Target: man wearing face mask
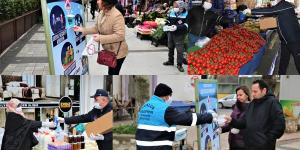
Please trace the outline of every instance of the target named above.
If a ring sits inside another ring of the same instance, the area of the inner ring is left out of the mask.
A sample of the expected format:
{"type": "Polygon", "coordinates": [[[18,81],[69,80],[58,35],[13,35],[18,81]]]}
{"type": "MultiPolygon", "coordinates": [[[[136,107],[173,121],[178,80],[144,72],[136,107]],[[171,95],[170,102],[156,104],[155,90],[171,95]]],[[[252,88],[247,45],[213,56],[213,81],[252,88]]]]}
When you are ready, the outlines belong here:
{"type": "Polygon", "coordinates": [[[184,72],[184,67],[183,69],[182,65],[184,61],[183,54],[184,50],[184,41],[188,26],[187,27],[186,20],[187,14],[186,7],[186,3],[183,1],[175,1],[173,4],[173,10],[171,10],[169,15],[167,21],[166,25],[170,26],[171,28],[168,33],[168,47],[169,51],[168,56],[168,61],[164,62],[163,65],[169,66],[173,66],[174,64],[174,51],[176,47],[177,53],[177,68],[180,72],[184,72]]]}
{"type": "Polygon", "coordinates": [[[211,0],[202,0],[202,4],[198,6],[194,6],[189,10],[187,18],[188,30],[188,35],[189,43],[188,47],[190,48],[194,46],[198,41],[205,37],[207,37],[211,38],[211,31],[214,29],[215,25],[227,25],[233,22],[233,20],[219,15],[215,13],[211,10],[212,6],[211,0]]]}
{"type": "Polygon", "coordinates": [[[26,119],[22,110],[21,102],[17,99],[11,99],[6,105],[7,109],[6,110],[7,112],[5,126],[5,130],[4,135],[2,141],[1,150],[32,150],[34,146],[38,145],[38,141],[36,138],[33,134],[33,132],[38,132],[38,129],[42,127],[47,127],[54,128],[57,126],[52,122],[45,122],[30,120],[26,119]]]}
{"type": "Polygon", "coordinates": [[[225,117],[230,126],[239,129],[244,129],[243,137],[245,145],[246,150],[275,150],[276,144],[276,140],[280,138],[283,134],[285,129],[285,120],[282,108],[279,102],[275,97],[269,90],[268,85],[262,80],[255,80],[252,85],[252,94],[253,100],[249,104],[244,116],[238,119],[229,117],[229,116],[225,117]]]}
{"type": "Polygon", "coordinates": [[[284,75],[285,75],[290,61],[290,55],[292,55],[298,72],[300,75],[300,41],[299,43],[300,35],[300,27],[295,10],[295,6],[292,4],[284,0],[275,0],[271,2],[273,6],[274,7],[267,8],[251,9],[253,10],[248,9],[244,10],[244,14],[261,15],[272,16],[277,18],[277,31],[279,35],[281,42],[281,54],[280,58],[279,73],[277,74],[284,75]]]}
{"type": "Polygon", "coordinates": [[[153,96],[141,107],[141,108],[138,114],[137,127],[136,138],[137,150],[172,150],[173,142],[175,138],[176,125],[190,126],[194,126],[202,124],[210,123],[217,118],[217,114],[213,112],[200,114],[198,113],[193,113],[190,111],[184,112],[180,112],[170,105],[172,101],[171,97],[172,93],[172,89],[165,84],[161,83],[156,86],[153,96]]]}
{"type": "MultiPolygon", "coordinates": [[[[58,119],[60,123],[73,124],[84,123],[91,122],[99,118],[105,114],[110,112],[111,110],[112,112],[112,105],[110,102],[108,92],[102,89],[97,89],[95,94],[90,98],[94,98],[95,102],[95,106],[94,107],[91,111],[86,114],[65,118],[61,118],[59,117],[58,119]]],[[[110,132],[103,135],[100,134],[96,135],[91,135],[90,139],[95,140],[98,146],[99,150],[112,150],[112,132],[110,132]]]]}

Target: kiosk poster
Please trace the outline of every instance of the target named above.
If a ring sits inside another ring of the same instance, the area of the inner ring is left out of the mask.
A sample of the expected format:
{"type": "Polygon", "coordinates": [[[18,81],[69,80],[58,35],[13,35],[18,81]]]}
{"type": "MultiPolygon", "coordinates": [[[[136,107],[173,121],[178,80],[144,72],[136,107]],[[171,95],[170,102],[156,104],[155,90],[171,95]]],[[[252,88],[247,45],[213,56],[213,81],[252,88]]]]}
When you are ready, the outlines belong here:
{"type": "MultiPolygon", "coordinates": [[[[198,104],[196,108],[196,111],[200,113],[204,113],[208,111],[209,110],[213,110],[217,112],[218,105],[217,94],[217,81],[213,80],[197,80],[195,81],[196,103],[198,104]]],[[[216,123],[211,123],[213,124],[205,124],[198,126],[198,142],[200,143],[199,148],[199,149],[206,150],[220,150],[220,141],[219,135],[215,133],[215,131],[218,127],[216,123]]]]}
{"type": "Polygon", "coordinates": [[[84,26],[84,8],[81,0],[42,0],[42,6],[43,16],[46,38],[48,53],[50,70],[50,74],[63,75],[78,75],[85,74],[84,70],[88,66],[82,58],[82,53],[85,47],[86,43],[86,37],[82,33],[78,32],[74,32],[73,28],[75,25],[80,26],[84,26]]]}

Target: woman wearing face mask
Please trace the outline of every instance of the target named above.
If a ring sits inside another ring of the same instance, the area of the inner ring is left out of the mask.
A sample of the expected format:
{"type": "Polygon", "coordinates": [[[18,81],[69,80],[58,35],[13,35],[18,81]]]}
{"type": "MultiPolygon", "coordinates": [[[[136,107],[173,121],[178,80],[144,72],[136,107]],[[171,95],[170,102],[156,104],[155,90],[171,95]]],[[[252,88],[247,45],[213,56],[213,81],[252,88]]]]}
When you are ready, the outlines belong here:
{"type": "Polygon", "coordinates": [[[204,37],[211,37],[211,32],[213,28],[214,30],[215,25],[225,25],[229,24],[233,22],[233,20],[220,16],[209,9],[213,8],[212,7],[212,5],[211,0],[203,0],[201,5],[198,6],[194,6],[189,10],[187,18],[188,30],[188,35],[189,43],[188,47],[190,48],[194,46],[196,42],[204,37]]]}
{"type": "Polygon", "coordinates": [[[74,29],[75,32],[81,32],[85,35],[89,34],[93,34],[93,40],[97,42],[102,45],[103,49],[107,50],[116,54],[117,62],[117,64],[115,68],[109,67],[108,70],[108,74],[111,75],[119,75],[121,68],[126,57],[128,52],[128,46],[125,39],[125,21],[123,16],[121,13],[115,6],[118,2],[118,0],[97,0],[97,3],[101,11],[96,19],[96,23],[94,26],[90,27],[81,27],[75,26],[74,29]]]}
{"type": "MultiPolygon", "coordinates": [[[[245,86],[241,86],[236,89],[237,100],[236,103],[233,107],[233,112],[231,113],[231,117],[236,119],[240,119],[241,117],[245,115],[245,112],[250,101],[250,94],[249,89],[245,86]]],[[[220,135],[220,133],[230,132],[229,134],[228,143],[229,141],[230,150],[244,150],[245,148],[245,144],[243,138],[244,130],[240,130],[235,128],[233,128],[229,125],[225,125],[224,127],[218,129],[217,131],[220,135]]]]}
{"type": "Polygon", "coordinates": [[[21,102],[17,99],[11,99],[6,105],[6,109],[7,113],[6,117],[5,128],[4,137],[3,135],[1,150],[32,150],[33,147],[39,143],[33,134],[33,132],[38,132],[38,128],[45,127],[49,127],[54,128],[55,124],[52,122],[45,122],[29,120],[24,117],[24,113],[22,111],[21,102]]]}
{"type": "Polygon", "coordinates": [[[184,72],[184,68],[182,67],[183,61],[184,63],[183,52],[185,51],[184,46],[184,41],[187,31],[186,16],[187,18],[186,4],[184,1],[175,1],[173,4],[173,10],[171,10],[168,16],[167,23],[166,25],[170,26],[171,28],[168,33],[168,47],[169,51],[168,56],[168,61],[164,62],[163,65],[169,66],[173,66],[174,64],[174,51],[176,47],[177,53],[177,68],[180,72],[184,72]]]}
{"type": "MultiPolygon", "coordinates": [[[[111,110],[112,112],[112,105],[110,102],[108,93],[104,90],[102,89],[98,89],[95,94],[90,98],[94,98],[95,102],[95,106],[94,107],[91,111],[86,114],[66,118],[62,118],[58,117],[58,121],[61,123],[72,124],[84,123],[91,122],[99,118],[105,114],[110,112],[111,110]]],[[[93,140],[95,140],[98,146],[99,150],[112,150],[112,132],[108,132],[108,133],[101,135],[102,134],[95,135],[91,135],[90,139],[93,140]]]]}

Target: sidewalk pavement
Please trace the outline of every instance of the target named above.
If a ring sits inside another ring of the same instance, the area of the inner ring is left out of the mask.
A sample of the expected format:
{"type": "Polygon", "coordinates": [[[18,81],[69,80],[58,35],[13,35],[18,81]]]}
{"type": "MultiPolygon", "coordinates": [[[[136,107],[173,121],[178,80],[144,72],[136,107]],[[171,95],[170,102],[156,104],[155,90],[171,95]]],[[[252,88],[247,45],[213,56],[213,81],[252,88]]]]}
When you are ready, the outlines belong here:
{"type": "Polygon", "coordinates": [[[14,75],[31,74],[44,75],[49,74],[48,59],[47,51],[45,41],[44,29],[42,25],[38,24],[33,27],[19,39],[9,47],[5,53],[0,56],[1,61],[0,72],[3,75],[14,75]]]}

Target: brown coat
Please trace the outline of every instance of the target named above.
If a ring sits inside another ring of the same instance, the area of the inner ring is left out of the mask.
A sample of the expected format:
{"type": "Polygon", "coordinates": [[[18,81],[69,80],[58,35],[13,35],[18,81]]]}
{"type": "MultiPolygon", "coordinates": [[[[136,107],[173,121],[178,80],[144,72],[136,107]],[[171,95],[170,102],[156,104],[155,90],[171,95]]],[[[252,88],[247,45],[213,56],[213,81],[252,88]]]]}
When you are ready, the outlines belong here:
{"type": "Polygon", "coordinates": [[[118,47],[119,47],[121,41],[121,44],[119,52],[117,56],[117,59],[124,58],[128,53],[128,46],[125,39],[125,21],[121,13],[114,7],[112,7],[112,9],[105,13],[102,11],[99,13],[95,26],[83,29],[83,34],[95,34],[99,33],[100,35],[100,42],[105,50],[109,50],[114,52],[117,54],[118,47]]]}

